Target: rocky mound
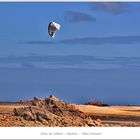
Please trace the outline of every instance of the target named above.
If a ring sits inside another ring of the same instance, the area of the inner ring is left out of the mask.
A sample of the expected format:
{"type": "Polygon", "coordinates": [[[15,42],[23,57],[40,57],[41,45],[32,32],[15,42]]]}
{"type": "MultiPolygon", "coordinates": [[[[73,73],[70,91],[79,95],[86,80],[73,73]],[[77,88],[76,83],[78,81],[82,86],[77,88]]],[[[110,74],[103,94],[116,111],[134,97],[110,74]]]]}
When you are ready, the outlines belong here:
{"type": "Polygon", "coordinates": [[[35,96],[33,100],[30,100],[30,104],[28,104],[28,106],[20,108],[15,108],[13,111],[15,116],[18,116],[20,119],[28,121],[33,121],[37,123],[37,122],[45,124],[45,126],[102,126],[101,121],[99,120],[94,121],[90,116],[76,109],[74,105],[70,104],[56,98],[55,96],[51,95],[50,97],[43,99],[41,99],[36,97],[35,96]]]}
{"type": "Polygon", "coordinates": [[[110,106],[107,104],[105,104],[99,101],[94,100],[90,100],[92,101],[87,101],[89,102],[85,103],[85,105],[89,105],[100,106],[110,106]]]}

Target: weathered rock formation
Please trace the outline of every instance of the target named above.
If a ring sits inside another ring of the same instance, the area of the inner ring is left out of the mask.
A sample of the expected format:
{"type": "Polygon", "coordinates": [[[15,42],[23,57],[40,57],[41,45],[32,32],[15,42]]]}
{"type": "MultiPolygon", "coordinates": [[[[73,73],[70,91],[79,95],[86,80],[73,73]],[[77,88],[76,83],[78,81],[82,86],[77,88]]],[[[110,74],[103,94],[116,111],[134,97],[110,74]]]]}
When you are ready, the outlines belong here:
{"type": "Polygon", "coordinates": [[[28,103],[29,104],[25,107],[21,108],[15,108],[13,111],[16,117],[17,116],[22,120],[38,122],[46,124],[46,126],[100,126],[102,125],[100,121],[96,120],[96,121],[92,119],[89,115],[85,114],[82,112],[76,109],[74,105],[70,104],[56,98],[55,96],[51,95],[50,97],[43,99],[41,99],[36,97],[35,96],[33,100],[30,100],[30,104],[28,103]]]}
{"type": "Polygon", "coordinates": [[[89,102],[85,103],[85,105],[89,105],[102,106],[110,106],[107,104],[105,104],[99,101],[94,100],[90,100],[92,101],[87,101],[89,102]]]}

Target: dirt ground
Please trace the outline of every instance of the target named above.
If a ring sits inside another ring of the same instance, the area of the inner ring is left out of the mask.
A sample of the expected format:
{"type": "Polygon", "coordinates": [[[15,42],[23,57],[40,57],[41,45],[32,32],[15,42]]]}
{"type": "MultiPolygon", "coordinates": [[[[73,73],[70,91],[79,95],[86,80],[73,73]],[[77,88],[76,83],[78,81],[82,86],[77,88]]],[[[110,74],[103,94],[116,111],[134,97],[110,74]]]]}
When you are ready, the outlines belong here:
{"type": "Polygon", "coordinates": [[[88,105],[76,105],[75,104],[76,108],[85,113],[87,113],[91,114],[92,118],[97,119],[101,119],[103,123],[109,126],[138,126],[139,128],[140,124],[140,106],[107,106],[103,107],[88,105]]]}
{"type": "MultiPolygon", "coordinates": [[[[76,109],[78,109],[86,114],[91,114],[89,115],[93,118],[91,119],[100,119],[104,125],[102,126],[109,127],[120,127],[129,126],[136,127],[140,127],[140,106],[107,106],[103,107],[88,105],[75,105],[76,109]]],[[[5,104],[0,104],[0,127],[22,126],[26,127],[27,126],[46,126],[45,121],[44,123],[38,122],[28,121],[20,119],[16,116],[14,115],[13,110],[15,108],[27,107],[26,106],[26,105],[18,103],[3,103],[5,104]]]]}

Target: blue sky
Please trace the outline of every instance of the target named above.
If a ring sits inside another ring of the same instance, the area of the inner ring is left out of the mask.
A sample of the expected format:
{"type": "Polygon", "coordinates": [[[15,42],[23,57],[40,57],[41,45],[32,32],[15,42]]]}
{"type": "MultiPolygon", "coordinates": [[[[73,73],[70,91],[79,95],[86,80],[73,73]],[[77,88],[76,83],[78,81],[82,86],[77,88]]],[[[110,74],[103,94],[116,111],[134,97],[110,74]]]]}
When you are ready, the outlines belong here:
{"type": "Polygon", "coordinates": [[[41,55],[52,54],[64,55],[67,54],[79,54],[109,56],[133,56],[139,56],[139,51],[140,37],[139,33],[140,17],[139,19],[140,11],[140,3],[93,3],[95,2],[87,3],[81,3],[83,2],[75,3],[64,2],[52,3],[47,2],[45,3],[0,3],[0,10],[1,8],[0,16],[1,20],[0,25],[1,34],[0,32],[1,50],[0,55],[27,55],[30,53],[36,53],[41,55]],[[57,34],[55,39],[49,38],[47,31],[47,27],[48,23],[53,20],[61,24],[61,30],[57,34]]]}
{"type": "Polygon", "coordinates": [[[94,98],[107,103],[118,104],[140,104],[137,99],[140,95],[139,93],[140,89],[138,84],[140,81],[140,32],[139,28],[140,22],[140,2],[111,2],[47,2],[23,2],[5,2],[7,3],[1,2],[0,5],[0,74],[2,78],[0,80],[0,100],[17,100],[21,98],[26,98],[34,96],[38,96],[45,97],[51,92],[69,101],[76,102],[82,102],[94,98]],[[48,34],[47,29],[50,21],[55,21],[61,25],[61,29],[56,34],[55,38],[53,40],[48,34]]]}

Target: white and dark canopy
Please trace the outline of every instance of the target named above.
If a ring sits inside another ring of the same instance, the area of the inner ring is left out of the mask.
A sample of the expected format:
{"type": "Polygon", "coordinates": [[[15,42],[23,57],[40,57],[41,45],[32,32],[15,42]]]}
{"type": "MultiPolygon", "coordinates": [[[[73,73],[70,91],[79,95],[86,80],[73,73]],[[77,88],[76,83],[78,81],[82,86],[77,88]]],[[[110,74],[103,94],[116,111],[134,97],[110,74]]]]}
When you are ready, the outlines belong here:
{"type": "Polygon", "coordinates": [[[60,25],[59,24],[54,22],[50,22],[48,26],[48,33],[53,39],[55,37],[56,31],[60,29],[60,25]]]}

